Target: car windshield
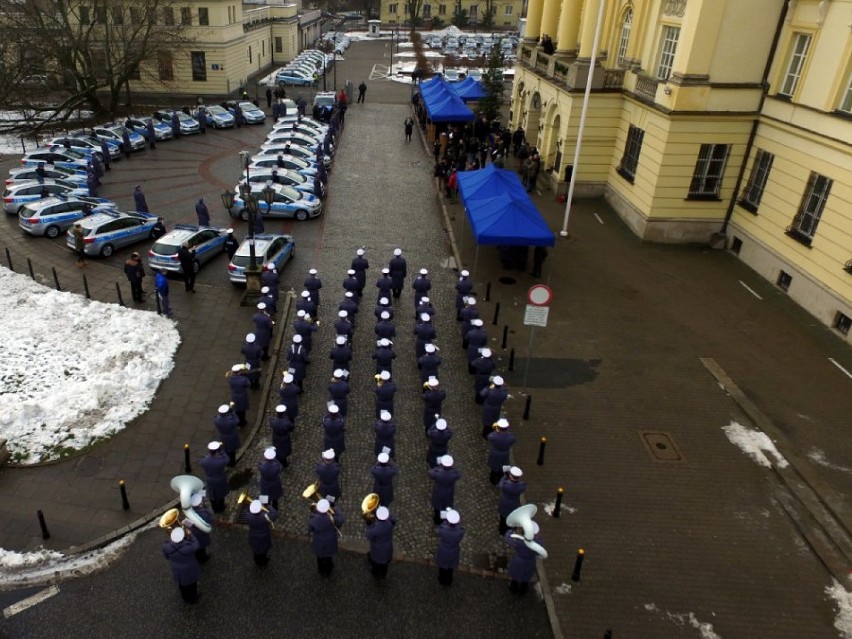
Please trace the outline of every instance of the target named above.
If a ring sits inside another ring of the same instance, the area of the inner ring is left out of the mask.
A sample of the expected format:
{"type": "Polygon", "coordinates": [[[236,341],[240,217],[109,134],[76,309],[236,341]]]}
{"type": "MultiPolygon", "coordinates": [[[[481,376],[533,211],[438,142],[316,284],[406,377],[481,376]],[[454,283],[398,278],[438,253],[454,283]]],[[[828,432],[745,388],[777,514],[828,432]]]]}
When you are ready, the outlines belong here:
{"type": "Polygon", "coordinates": [[[177,254],[179,248],[179,244],[174,244],[167,242],[156,242],[152,247],[152,252],[162,255],[172,255],[177,254]]]}
{"type": "Polygon", "coordinates": [[[315,104],[321,106],[329,106],[333,105],[334,101],[334,96],[317,96],[315,99],[315,104]]]}
{"type": "Polygon", "coordinates": [[[239,105],[242,110],[256,110],[258,109],[253,103],[249,102],[240,102],[239,105]]]}
{"type": "Polygon", "coordinates": [[[207,110],[210,114],[215,115],[224,115],[229,113],[226,110],[219,106],[212,106],[207,108],[207,110]]]}
{"type": "Polygon", "coordinates": [[[184,121],[188,121],[192,120],[191,116],[188,115],[182,112],[178,112],[178,116],[179,120],[184,121]]]}
{"type": "Polygon", "coordinates": [[[280,187],[279,193],[292,200],[297,200],[301,199],[301,195],[298,191],[291,187],[287,186],[280,187]]]}

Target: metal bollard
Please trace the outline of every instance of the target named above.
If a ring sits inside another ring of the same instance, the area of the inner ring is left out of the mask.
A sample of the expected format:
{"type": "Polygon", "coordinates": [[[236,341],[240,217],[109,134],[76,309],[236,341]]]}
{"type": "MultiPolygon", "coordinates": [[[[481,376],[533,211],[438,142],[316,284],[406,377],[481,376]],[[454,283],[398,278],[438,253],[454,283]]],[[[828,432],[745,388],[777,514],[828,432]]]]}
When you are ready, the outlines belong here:
{"type": "Polygon", "coordinates": [[[580,576],[585,554],[584,548],[580,548],[578,551],[573,571],[571,576],[571,580],[575,582],[580,582],[580,576]]]}
{"type": "Polygon", "coordinates": [[[31,260],[30,258],[27,258],[27,261],[29,273],[31,277],[31,279],[35,280],[34,272],[31,260]]]}
{"type": "Polygon", "coordinates": [[[87,277],[84,273],[82,276],[85,295],[86,299],[91,299],[90,294],[89,288],[87,280],[87,277]]]}
{"type": "Polygon", "coordinates": [[[498,323],[498,319],[500,310],[500,302],[495,303],[495,309],[493,318],[492,323],[495,327],[498,323]]]}
{"type": "Polygon", "coordinates": [[[122,506],[124,510],[130,510],[130,504],[127,495],[125,481],[120,479],[119,484],[122,502],[122,506]]]}
{"type": "Polygon", "coordinates": [[[10,252],[8,248],[8,246],[5,250],[6,257],[9,270],[14,271],[10,252]]]}
{"type": "Polygon", "coordinates": [[[502,340],[501,348],[504,349],[507,347],[508,333],[509,328],[508,325],[504,325],[502,340]]]}
{"type": "Polygon", "coordinates": [[[552,515],[555,518],[559,518],[561,513],[561,507],[564,493],[564,489],[560,486],[557,491],[557,495],[555,504],[552,515]]]}
{"type": "Polygon", "coordinates": [[[536,464],[542,466],[544,464],[545,448],[546,450],[547,438],[545,437],[540,437],[540,443],[539,450],[536,464]]]}
{"type": "Polygon", "coordinates": [[[524,421],[529,420],[531,403],[531,395],[527,395],[525,405],[523,416],[524,421]]]}
{"type": "Polygon", "coordinates": [[[486,302],[490,301],[491,287],[491,283],[489,282],[486,284],[485,299],[486,302]]]}
{"type": "Polygon", "coordinates": [[[513,348],[510,350],[510,354],[508,366],[508,371],[512,372],[514,369],[515,349],[513,348]]]}
{"type": "Polygon", "coordinates": [[[37,510],[37,515],[43,539],[46,540],[50,538],[50,534],[46,525],[44,515],[42,510],[37,510]]]}
{"type": "Polygon", "coordinates": [[[125,306],[122,296],[119,284],[116,281],[115,286],[116,292],[117,294],[118,302],[120,306],[125,306]]]}
{"type": "Polygon", "coordinates": [[[55,267],[51,267],[56,290],[61,291],[60,285],[55,267]]]}
{"type": "Polygon", "coordinates": [[[189,444],[184,444],[184,459],[185,471],[188,475],[192,472],[190,460],[190,449],[189,444]]]}
{"type": "Polygon", "coordinates": [[[21,139],[22,153],[26,154],[26,148],[24,140],[24,136],[21,136],[21,139]]]}

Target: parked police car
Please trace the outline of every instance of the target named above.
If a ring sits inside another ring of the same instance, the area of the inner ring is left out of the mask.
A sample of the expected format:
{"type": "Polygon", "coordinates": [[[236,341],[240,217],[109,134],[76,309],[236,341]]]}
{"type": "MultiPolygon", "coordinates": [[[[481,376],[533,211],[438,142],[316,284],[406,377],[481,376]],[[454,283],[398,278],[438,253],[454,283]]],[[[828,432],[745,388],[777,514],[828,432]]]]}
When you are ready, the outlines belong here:
{"type": "MultiPolygon", "coordinates": [[[[283,266],[295,256],[295,242],[293,237],[289,235],[263,234],[255,234],[255,250],[257,263],[265,271],[267,264],[274,263],[279,273],[283,266]]],[[[250,264],[250,246],[247,238],[240,246],[228,266],[229,276],[230,281],[235,284],[244,284],[246,280],[245,270],[250,264]]]]}
{"type": "MultiPolygon", "coordinates": [[[[253,183],[263,184],[272,183],[281,184],[292,187],[299,191],[315,195],[321,198],[325,195],[325,187],[320,183],[320,192],[316,193],[314,187],[314,181],[313,176],[309,176],[295,171],[274,167],[269,168],[260,168],[250,169],[243,174],[240,184],[245,183],[247,178],[253,183]]],[[[239,188],[237,184],[237,193],[239,188]]]]}
{"type": "Polygon", "coordinates": [[[224,247],[227,231],[217,227],[201,227],[196,225],[178,224],[174,229],[157,240],[148,252],[148,264],[153,269],[164,269],[170,272],[179,273],[184,273],[178,258],[178,250],[183,243],[187,242],[190,248],[196,251],[194,267],[196,273],[203,264],[224,252],[224,247]]]}
{"type": "Polygon", "coordinates": [[[256,168],[267,169],[265,168],[282,168],[299,172],[311,177],[317,174],[317,170],[315,163],[292,155],[288,155],[281,153],[280,159],[278,155],[259,155],[253,156],[250,160],[251,163],[249,168],[252,170],[256,168]],[[283,166],[279,167],[279,160],[283,166]]]}
{"type": "MultiPolygon", "coordinates": [[[[104,257],[110,257],[116,248],[126,246],[152,237],[152,230],[159,216],[144,212],[129,212],[113,210],[100,212],[80,220],[84,235],[85,253],[90,256],[100,255],[104,257]]],[[[72,230],[67,231],[67,246],[72,249],[76,246],[72,230]]]]}
{"type": "MultiPolygon", "coordinates": [[[[275,218],[279,217],[294,218],[300,221],[319,216],[322,212],[322,203],[316,196],[298,191],[290,187],[278,184],[272,184],[271,188],[275,191],[274,201],[270,207],[263,199],[263,191],[265,184],[251,184],[252,191],[259,199],[259,211],[265,217],[275,218]]],[[[241,196],[237,193],[229,210],[232,217],[239,217],[245,220],[249,220],[249,215],[241,196]]]]}
{"type": "Polygon", "coordinates": [[[58,196],[39,200],[23,206],[20,210],[18,216],[21,229],[33,235],[55,238],[72,226],[75,222],[95,212],[116,208],[115,202],[102,198],[84,196],[68,197],[58,196]]]}
{"type": "Polygon", "coordinates": [[[16,216],[20,209],[26,204],[56,195],[89,196],[89,191],[87,185],[56,179],[47,179],[42,182],[37,180],[9,185],[3,193],[3,207],[5,212],[16,216]]]}
{"type": "MultiPolygon", "coordinates": [[[[49,179],[60,179],[78,183],[85,184],[87,179],[87,175],[77,172],[72,169],[51,165],[44,165],[44,178],[49,179]]],[[[11,169],[6,180],[6,185],[40,179],[35,167],[26,166],[11,169]]]]}
{"type": "Polygon", "coordinates": [[[36,167],[41,163],[54,165],[72,169],[78,172],[86,173],[89,160],[85,154],[59,146],[52,146],[52,147],[39,149],[26,154],[21,158],[21,165],[24,167],[36,167]]]}

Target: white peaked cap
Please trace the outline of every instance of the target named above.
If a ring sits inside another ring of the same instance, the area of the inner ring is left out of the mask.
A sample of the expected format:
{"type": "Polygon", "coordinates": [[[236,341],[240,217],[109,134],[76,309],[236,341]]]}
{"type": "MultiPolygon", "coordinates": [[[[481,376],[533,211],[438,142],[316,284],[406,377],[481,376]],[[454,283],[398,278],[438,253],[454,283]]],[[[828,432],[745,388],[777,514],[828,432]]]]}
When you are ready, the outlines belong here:
{"type": "Polygon", "coordinates": [[[356,274],[354,273],[356,273],[354,269],[348,269],[346,274],[351,276],[356,274]]]}
{"type": "Polygon", "coordinates": [[[303,290],[300,295],[302,296],[300,297],[306,298],[310,297],[310,292],[306,290],[303,290]]]}
{"type": "Polygon", "coordinates": [[[245,341],[249,343],[251,343],[255,342],[256,338],[255,334],[253,333],[248,333],[246,336],[245,341]]]}
{"type": "Polygon", "coordinates": [[[471,325],[479,327],[479,326],[483,326],[484,324],[483,320],[478,318],[475,318],[470,321],[471,325]]]}
{"type": "Polygon", "coordinates": [[[316,511],[321,514],[329,513],[328,512],[330,508],[330,502],[326,499],[322,499],[317,502],[316,507],[316,511]]]}
{"type": "Polygon", "coordinates": [[[378,463],[384,464],[388,463],[390,458],[388,454],[383,452],[382,452],[378,454],[377,459],[378,463]]]}
{"type": "Polygon", "coordinates": [[[428,274],[428,270],[424,268],[421,268],[419,272],[419,274],[423,275],[427,275],[428,274]]]}
{"type": "Polygon", "coordinates": [[[449,455],[445,455],[440,458],[440,461],[441,465],[447,468],[452,467],[454,462],[453,457],[449,455]]]}
{"type": "Polygon", "coordinates": [[[243,369],[243,365],[241,364],[236,364],[232,366],[231,371],[234,372],[238,372],[242,370],[243,369]]]}
{"type": "Polygon", "coordinates": [[[437,377],[432,376],[428,378],[427,382],[430,387],[435,387],[439,385],[439,381],[437,377]]]}
{"type": "Polygon", "coordinates": [[[335,369],[333,372],[333,377],[337,378],[341,378],[344,377],[345,373],[343,369],[335,369]]]}
{"type": "Polygon", "coordinates": [[[359,256],[363,256],[365,254],[365,250],[362,248],[360,248],[356,250],[356,254],[359,256]]]}
{"type": "Polygon", "coordinates": [[[435,426],[437,430],[441,430],[441,431],[445,430],[448,426],[447,422],[444,418],[440,418],[435,422],[435,426]]]}
{"type": "Polygon", "coordinates": [[[446,521],[451,524],[458,524],[460,521],[460,516],[459,512],[453,509],[448,509],[446,512],[446,521]]]}
{"type": "Polygon", "coordinates": [[[376,511],[376,518],[381,521],[387,520],[390,516],[389,509],[384,506],[379,506],[376,511]]]}
{"type": "Polygon", "coordinates": [[[268,294],[270,290],[268,286],[265,286],[261,288],[261,293],[266,294],[267,292],[268,294]]]}
{"type": "Polygon", "coordinates": [[[387,311],[382,311],[380,315],[380,318],[384,320],[386,320],[390,319],[390,313],[387,311]]]}
{"type": "Polygon", "coordinates": [[[217,441],[213,441],[208,444],[208,450],[212,451],[216,451],[221,447],[221,443],[217,441]]]}
{"type": "Polygon", "coordinates": [[[185,538],[185,530],[181,527],[177,527],[172,530],[170,534],[170,538],[173,543],[178,543],[182,542],[185,538]]]}
{"type": "Polygon", "coordinates": [[[538,534],[540,531],[540,527],[538,523],[533,521],[532,523],[532,527],[533,535],[538,534]]]}
{"type": "Polygon", "coordinates": [[[523,472],[520,468],[516,466],[512,466],[509,471],[510,474],[514,477],[518,478],[522,476],[523,476],[523,472]]]}
{"type": "Polygon", "coordinates": [[[379,345],[383,347],[385,347],[390,346],[390,342],[387,338],[383,338],[379,340],[379,345]]]}
{"type": "Polygon", "coordinates": [[[338,335],[335,340],[337,345],[345,345],[347,340],[345,336],[343,335],[338,335]]]}
{"type": "Polygon", "coordinates": [[[390,412],[386,410],[382,410],[381,412],[380,410],[380,419],[383,421],[390,421],[392,417],[391,413],[390,412]]]}
{"type": "Polygon", "coordinates": [[[382,274],[389,274],[390,272],[389,268],[386,267],[382,269],[382,274]]]}
{"type": "Polygon", "coordinates": [[[300,344],[303,340],[302,336],[299,334],[295,334],[292,338],[293,343],[300,344]]]}
{"type": "Polygon", "coordinates": [[[493,378],[492,381],[494,384],[500,386],[504,384],[504,381],[503,377],[498,375],[493,378]]]}
{"type": "Polygon", "coordinates": [[[255,514],[259,514],[262,510],[262,504],[260,500],[256,499],[251,502],[249,509],[251,513],[255,514]]]}
{"type": "Polygon", "coordinates": [[[293,381],[295,379],[294,378],[293,374],[288,371],[287,371],[283,373],[283,380],[285,383],[289,383],[293,381]]]}
{"type": "Polygon", "coordinates": [[[481,356],[484,357],[491,357],[492,355],[492,351],[488,348],[482,348],[480,351],[481,356]]]}
{"type": "Polygon", "coordinates": [[[306,311],[302,309],[299,309],[296,314],[298,318],[299,317],[303,317],[306,315],[306,311]]]}
{"type": "Polygon", "coordinates": [[[257,304],[257,308],[260,310],[265,310],[267,306],[265,303],[261,302],[257,304]]]}
{"type": "Polygon", "coordinates": [[[322,457],[323,459],[328,460],[332,460],[335,458],[335,454],[333,449],[328,449],[324,451],[323,450],[322,457]]]}
{"type": "Polygon", "coordinates": [[[379,305],[381,305],[386,306],[390,304],[389,300],[387,297],[383,297],[379,299],[379,305]]]}
{"type": "Polygon", "coordinates": [[[467,304],[470,305],[475,305],[476,303],[476,298],[474,297],[467,297],[466,300],[467,304]]]}
{"type": "Polygon", "coordinates": [[[271,447],[266,448],[264,452],[264,457],[265,459],[270,460],[275,459],[276,455],[276,448],[273,446],[269,446],[271,447]]]}
{"type": "Polygon", "coordinates": [[[425,312],[420,315],[420,317],[421,321],[425,322],[429,322],[431,318],[430,314],[425,312]]]}
{"type": "Polygon", "coordinates": [[[220,414],[224,414],[228,412],[230,408],[228,404],[223,404],[218,407],[218,411],[220,414]]]}
{"type": "Polygon", "coordinates": [[[202,496],[201,492],[196,492],[191,495],[190,499],[190,503],[192,507],[197,507],[201,505],[202,501],[202,496]]]}
{"type": "Polygon", "coordinates": [[[286,405],[280,404],[275,407],[275,411],[278,413],[282,413],[286,412],[287,408],[286,405]]]}
{"type": "Polygon", "coordinates": [[[348,317],[348,312],[345,310],[341,310],[338,312],[338,316],[342,318],[344,318],[348,317]]]}
{"type": "Polygon", "coordinates": [[[272,262],[269,262],[266,266],[267,270],[269,271],[273,271],[276,269],[276,265],[272,262]]]}
{"type": "Polygon", "coordinates": [[[390,371],[386,370],[382,370],[379,374],[380,378],[384,381],[390,380],[391,376],[391,375],[390,371]]]}
{"type": "Polygon", "coordinates": [[[468,277],[470,274],[468,270],[462,270],[460,274],[463,277],[468,277]]]}
{"type": "Polygon", "coordinates": [[[428,353],[430,353],[435,352],[436,348],[434,344],[428,343],[424,346],[424,350],[428,353]]]}
{"type": "Polygon", "coordinates": [[[501,418],[497,420],[497,424],[500,429],[505,429],[509,427],[509,422],[506,418],[501,418]]]}
{"type": "Polygon", "coordinates": [[[333,403],[330,403],[327,409],[329,413],[333,414],[337,414],[340,410],[339,406],[333,403]]]}
{"type": "Polygon", "coordinates": [[[420,298],[420,302],[424,304],[426,304],[430,303],[430,298],[426,296],[424,296],[420,298]]]}
{"type": "Polygon", "coordinates": [[[344,294],[345,297],[350,298],[354,297],[354,293],[351,291],[346,291],[344,294]]]}
{"type": "Polygon", "coordinates": [[[399,248],[398,248],[394,250],[394,255],[398,256],[402,254],[402,250],[399,248]]]}
{"type": "Polygon", "coordinates": [[[309,274],[311,275],[315,275],[317,274],[317,270],[313,268],[309,270],[309,274]]]}

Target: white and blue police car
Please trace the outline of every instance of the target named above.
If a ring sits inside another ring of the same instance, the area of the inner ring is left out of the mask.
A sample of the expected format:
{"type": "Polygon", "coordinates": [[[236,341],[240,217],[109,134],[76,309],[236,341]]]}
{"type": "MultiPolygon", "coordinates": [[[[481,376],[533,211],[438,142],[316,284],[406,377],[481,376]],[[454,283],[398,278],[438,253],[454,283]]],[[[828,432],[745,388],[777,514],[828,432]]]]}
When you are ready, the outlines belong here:
{"type": "MultiPolygon", "coordinates": [[[[250,185],[252,194],[259,199],[258,211],[263,217],[276,218],[294,218],[301,221],[317,217],[322,213],[322,204],[320,199],[314,195],[298,191],[291,187],[279,184],[273,184],[269,185],[275,193],[271,206],[265,202],[263,192],[267,185],[254,183],[250,185]]],[[[241,196],[236,193],[229,211],[232,217],[238,217],[244,220],[249,220],[249,213],[241,196]]]]}
{"type": "Polygon", "coordinates": [[[194,264],[195,273],[206,262],[223,253],[227,230],[216,227],[206,227],[184,224],[177,224],[173,229],[157,240],[148,252],[148,262],[151,269],[163,270],[182,274],[183,270],[178,257],[178,251],[181,245],[186,242],[192,250],[196,252],[194,264]]]}
{"type": "Polygon", "coordinates": [[[6,214],[17,215],[22,207],[26,204],[56,195],[77,196],[89,196],[89,191],[86,185],[59,179],[46,179],[42,181],[36,180],[8,185],[3,194],[3,207],[6,214]]]}
{"type": "MultiPolygon", "coordinates": [[[[50,165],[44,165],[43,169],[44,173],[42,177],[46,179],[61,179],[82,184],[86,184],[87,175],[83,173],[79,173],[71,169],[50,165]]],[[[7,185],[35,180],[39,180],[40,176],[37,172],[36,167],[27,166],[11,169],[6,180],[7,185]]]]}
{"type": "MultiPolygon", "coordinates": [[[[278,272],[295,256],[295,240],[291,235],[263,234],[255,234],[255,246],[256,262],[264,271],[269,263],[274,263],[278,272]]],[[[247,237],[241,244],[228,265],[229,279],[234,284],[246,284],[245,270],[250,264],[250,245],[247,237]]]]}
{"type": "Polygon", "coordinates": [[[52,239],[57,237],[64,231],[71,227],[75,222],[95,212],[116,208],[116,203],[103,198],[77,196],[71,197],[57,196],[26,204],[21,208],[18,215],[20,228],[26,232],[38,236],[45,236],[52,239]]]}
{"type": "Polygon", "coordinates": [[[36,167],[40,164],[50,164],[66,168],[70,168],[78,172],[86,173],[89,160],[85,154],[59,146],[53,146],[49,148],[38,149],[24,155],[21,160],[22,167],[36,167]]]}
{"type": "Polygon", "coordinates": [[[311,177],[317,174],[317,169],[315,163],[296,156],[281,153],[280,164],[278,155],[261,155],[253,156],[250,160],[249,170],[261,169],[281,168],[298,172],[311,177]]]}
{"type": "MultiPolygon", "coordinates": [[[[244,184],[247,180],[253,183],[263,184],[272,183],[282,184],[294,188],[299,191],[315,195],[321,198],[325,197],[325,188],[320,182],[320,193],[315,192],[314,185],[314,176],[310,176],[296,171],[273,167],[264,168],[250,168],[244,172],[240,184],[244,184]]],[[[239,193],[239,183],[235,191],[239,193]]]]}
{"type": "MultiPolygon", "coordinates": [[[[153,237],[152,232],[158,216],[145,212],[109,210],[96,213],[79,221],[84,233],[85,255],[108,257],[114,253],[115,249],[135,243],[153,237]]],[[[75,246],[75,240],[72,230],[67,231],[67,246],[73,250],[75,246]]]]}

